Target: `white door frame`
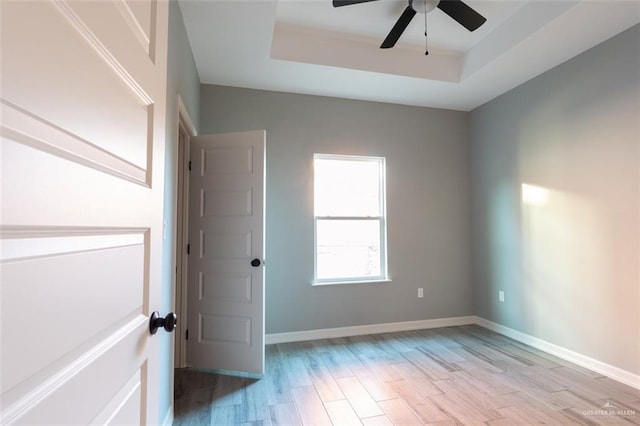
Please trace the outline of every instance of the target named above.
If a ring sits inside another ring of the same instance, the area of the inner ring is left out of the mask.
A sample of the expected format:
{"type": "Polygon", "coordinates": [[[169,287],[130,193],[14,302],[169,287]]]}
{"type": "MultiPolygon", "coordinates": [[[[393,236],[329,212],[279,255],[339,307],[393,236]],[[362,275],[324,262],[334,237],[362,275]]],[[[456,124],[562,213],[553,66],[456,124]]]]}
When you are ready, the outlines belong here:
{"type": "Polygon", "coordinates": [[[177,121],[176,132],[174,136],[174,152],[176,153],[174,161],[174,169],[176,173],[174,181],[175,200],[174,209],[176,222],[174,228],[173,243],[173,263],[175,267],[175,277],[173,289],[175,296],[175,302],[174,311],[177,316],[179,326],[176,330],[174,368],[180,368],[187,367],[186,346],[186,328],[180,325],[187,324],[187,280],[188,260],[185,243],[188,239],[188,195],[189,175],[188,171],[190,146],[189,138],[197,135],[197,131],[179,94],[177,98],[177,121]],[[180,133],[186,133],[186,138],[181,142],[180,133]]]}

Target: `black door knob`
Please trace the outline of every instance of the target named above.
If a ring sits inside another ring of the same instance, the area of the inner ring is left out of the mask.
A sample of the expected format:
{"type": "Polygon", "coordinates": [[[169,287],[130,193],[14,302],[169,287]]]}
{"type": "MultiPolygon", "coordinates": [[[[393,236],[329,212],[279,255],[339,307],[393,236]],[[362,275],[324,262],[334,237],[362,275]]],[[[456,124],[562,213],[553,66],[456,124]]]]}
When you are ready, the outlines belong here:
{"type": "Polygon", "coordinates": [[[150,334],[152,335],[156,334],[158,328],[164,328],[164,330],[168,332],[172,332],[176,328],[177,324],[177,318],[176,314],[172,312],[166,315],[164,318],[160,317],[160,313],[156,311],[152,313],[150,321],[150,334]]]}
{"type": "Polygon", "coordinates": [[[250,266],[257,267],[261,265],[261,260],[256,258],[252,260],[250,264],[252,265],[250,266]]]}

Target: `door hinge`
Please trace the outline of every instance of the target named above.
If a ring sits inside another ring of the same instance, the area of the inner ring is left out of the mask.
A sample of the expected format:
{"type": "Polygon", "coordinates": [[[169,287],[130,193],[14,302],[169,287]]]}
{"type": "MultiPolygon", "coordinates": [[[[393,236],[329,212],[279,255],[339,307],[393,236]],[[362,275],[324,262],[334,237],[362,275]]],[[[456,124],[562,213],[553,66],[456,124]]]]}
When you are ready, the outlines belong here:
{"type": "Polygon", "coordinates": [[[190,252],[190,244],[187,244],[187,253],[189,256],[190,252]]]}
{"type": "Polygon", "coordinates": [[[192,164],[191,160],[189,160],[188,164],[188,168],[190,172],[192,169],[192,164]]]}
{"type": "Polygon", "coordinates": [[[186,329],[185,338],[187,341],[189,338],[189,329],[186,329]]]}

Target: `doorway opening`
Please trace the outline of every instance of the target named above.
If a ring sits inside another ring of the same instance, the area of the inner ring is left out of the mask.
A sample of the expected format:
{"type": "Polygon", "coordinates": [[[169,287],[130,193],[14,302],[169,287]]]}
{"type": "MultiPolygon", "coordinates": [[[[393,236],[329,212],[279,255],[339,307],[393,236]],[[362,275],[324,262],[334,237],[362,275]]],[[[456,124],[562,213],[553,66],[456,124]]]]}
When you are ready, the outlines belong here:
{"type": "Polygon", "coordinates": [[[187,331],[184,326],[187,322],[187,282],[188,260],[187,252],[188,238],[189,157],[190,146],[189,141],[191,137],[196,135],[195,127],[182,101],[178,95],[178,129],[176,141],[174,148],[176,153],[176,163],[175,167],[176,173],[175,181],[176,197],[175,214],[176,222],[175,226],[176,232],[174,256],[175,256],[175,312],[180,326],[177,330],[175,343],[174,368],[182,368],[187,366],[186,335],[187,331]]]}

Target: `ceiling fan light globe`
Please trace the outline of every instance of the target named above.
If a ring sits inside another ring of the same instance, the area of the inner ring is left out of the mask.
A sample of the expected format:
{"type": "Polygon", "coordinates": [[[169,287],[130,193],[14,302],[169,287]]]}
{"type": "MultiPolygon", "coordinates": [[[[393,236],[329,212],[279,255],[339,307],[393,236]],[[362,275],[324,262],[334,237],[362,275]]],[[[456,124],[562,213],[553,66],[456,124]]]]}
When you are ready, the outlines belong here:
{"type": "Polygon", "coordinates": [[[435,9],[439,5],[440,0],[409,0],[409,4],[413,10],[419,13],[427,13],[435,9]]]}

